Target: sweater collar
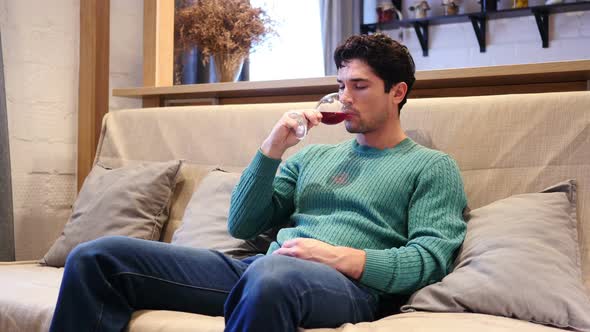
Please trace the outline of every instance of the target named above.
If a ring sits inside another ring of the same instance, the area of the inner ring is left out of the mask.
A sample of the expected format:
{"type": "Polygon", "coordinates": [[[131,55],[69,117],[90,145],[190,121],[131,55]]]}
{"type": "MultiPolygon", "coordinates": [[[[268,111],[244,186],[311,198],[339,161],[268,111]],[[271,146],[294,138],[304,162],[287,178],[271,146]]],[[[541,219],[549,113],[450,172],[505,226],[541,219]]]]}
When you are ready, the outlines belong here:
{"type": "Polygon", "coordinates": [[[372,154],[385,155],[397,153],[402,153],[407,151],[411,148],[417,144],[411,138],[407,137],[395,146],[391,148],[381,149],[359,144],[354,138],[352,141],[352,146],[354,150],[358,153],[363,154],[372,154]]]}

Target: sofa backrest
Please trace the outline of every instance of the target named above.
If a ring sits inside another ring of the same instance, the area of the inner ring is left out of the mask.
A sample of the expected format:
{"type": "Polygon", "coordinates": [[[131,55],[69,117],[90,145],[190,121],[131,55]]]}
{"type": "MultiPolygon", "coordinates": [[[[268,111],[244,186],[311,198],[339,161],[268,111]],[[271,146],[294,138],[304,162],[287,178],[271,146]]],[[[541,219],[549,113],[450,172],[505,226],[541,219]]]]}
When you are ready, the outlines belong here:
{"type": "MultiPolygon", "coordinates": [[[[402,125],[409,136],[423,145],[446,152],[456,159],[461,169],[470,207],[474,209],[499,199],[515,194],[538,191],[563,180],[573,178],[578,181],[578,218],[585,284],[590,290],[590,92],[555,93],[419,99],[410,99],[402,111],[402,125]]],[[[134,161],[160,161],[172,159],[186,159],[189,165],[185,173],[190,180],[176,197],[171,217],[174,221],[165,232],[164,240],[169,240],[195,187],[203,176],[214,166],[238,171],[245,167],[282,113],[288,110],[313,107],[315,103],[281,103],[267,104],[177,107],[115,111],[106,115],[96,160],[115,167],[134,161]]],[[[341,126],[324,126],[313,129],[307,138],[288,152],[288,156],[309,143],[333,143],[352,138],[341,126]]]]}
{"type": "MultiPolygon", "coordinates": [[[[118,167],[140,161],[160,161],[174,159],[185,159],[181,173],[185,179],[178,186],[172,203],[169,220],[162,233],[161,241],[170,242],[174,232],[180,224],[186,207],[196,187],[207,173],[217,167],[230,171],[242,171],[248,164],[278,119],[288,110],[312,108],[316,105],[313,101],[305,103],[290,103],[214,106],[176,107],[114,111],[105,116],[100,140],[95,161],[113,167],[118,167]]],[[[355,137],[346,132],[341,126],[321,126],[313,129],[313,133],[286,153],[285,159],[306,145],[316,143],[335,143],[355,137]]]]}

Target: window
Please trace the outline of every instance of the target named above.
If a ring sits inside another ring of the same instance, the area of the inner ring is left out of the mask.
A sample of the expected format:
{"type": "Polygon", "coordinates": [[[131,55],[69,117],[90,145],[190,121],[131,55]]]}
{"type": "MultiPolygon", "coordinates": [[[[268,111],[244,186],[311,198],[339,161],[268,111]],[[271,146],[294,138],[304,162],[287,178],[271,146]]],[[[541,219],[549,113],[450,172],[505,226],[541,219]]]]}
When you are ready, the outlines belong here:
{"type": "Polygon", "coordinates": [[[276,0],[251,0],[252,7],[262,7],[275,22],[275,29],[278,35],[273,36],[253,50],[250,55],[250,67],[249,80],[254,81],[300,78],[319,77],[325,76],[324,71],[319,0],[300,0],[296,1],[276,0]]]}

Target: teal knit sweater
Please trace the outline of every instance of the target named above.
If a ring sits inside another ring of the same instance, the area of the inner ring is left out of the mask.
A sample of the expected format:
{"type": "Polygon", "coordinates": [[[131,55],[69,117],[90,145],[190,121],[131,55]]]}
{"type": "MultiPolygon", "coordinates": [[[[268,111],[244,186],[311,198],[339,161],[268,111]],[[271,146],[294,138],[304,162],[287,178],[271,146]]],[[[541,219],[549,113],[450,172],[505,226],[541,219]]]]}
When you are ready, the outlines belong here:
{"type": "Polygon", "coordinates": [[[461,176],[455,162],[446,154],[426,148],[407,138],[393,148],[382,150],[360,145],[354,140],[335,145],[310,145],[291,157],[281,168],[279,175],[275,175],[281,161],[269,158],[259,151],[243,174],[232,195],[228,226],[230,234],[238,238],[247,239],[290,220],[292,226],[280,230],[268,253],[278,249],[284,241],[295,238],[313,238],[332,245],[356,248],[366,251],[366,263],[360,282],[380,293],[407,294],[441,279],[449,272],[456,251],[463,241],[466,228],[462,215],[466,202],[461,176]]]}

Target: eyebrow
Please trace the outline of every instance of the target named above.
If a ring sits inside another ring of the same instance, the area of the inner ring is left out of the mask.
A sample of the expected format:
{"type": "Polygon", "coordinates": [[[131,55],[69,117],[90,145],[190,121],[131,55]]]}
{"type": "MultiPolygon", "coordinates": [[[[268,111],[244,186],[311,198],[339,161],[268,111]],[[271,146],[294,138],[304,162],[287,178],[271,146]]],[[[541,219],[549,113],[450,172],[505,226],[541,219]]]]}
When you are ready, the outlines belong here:
{"type": "MultiPolygon", "coordinates": [[[[345,81],[360,82],[369,82],[369,79],[365,78],[352,78],[345,81]]],[[[342,84],[343,81],[339,79],[337,79],[337,82],[340,84],[342,84]]]]}

